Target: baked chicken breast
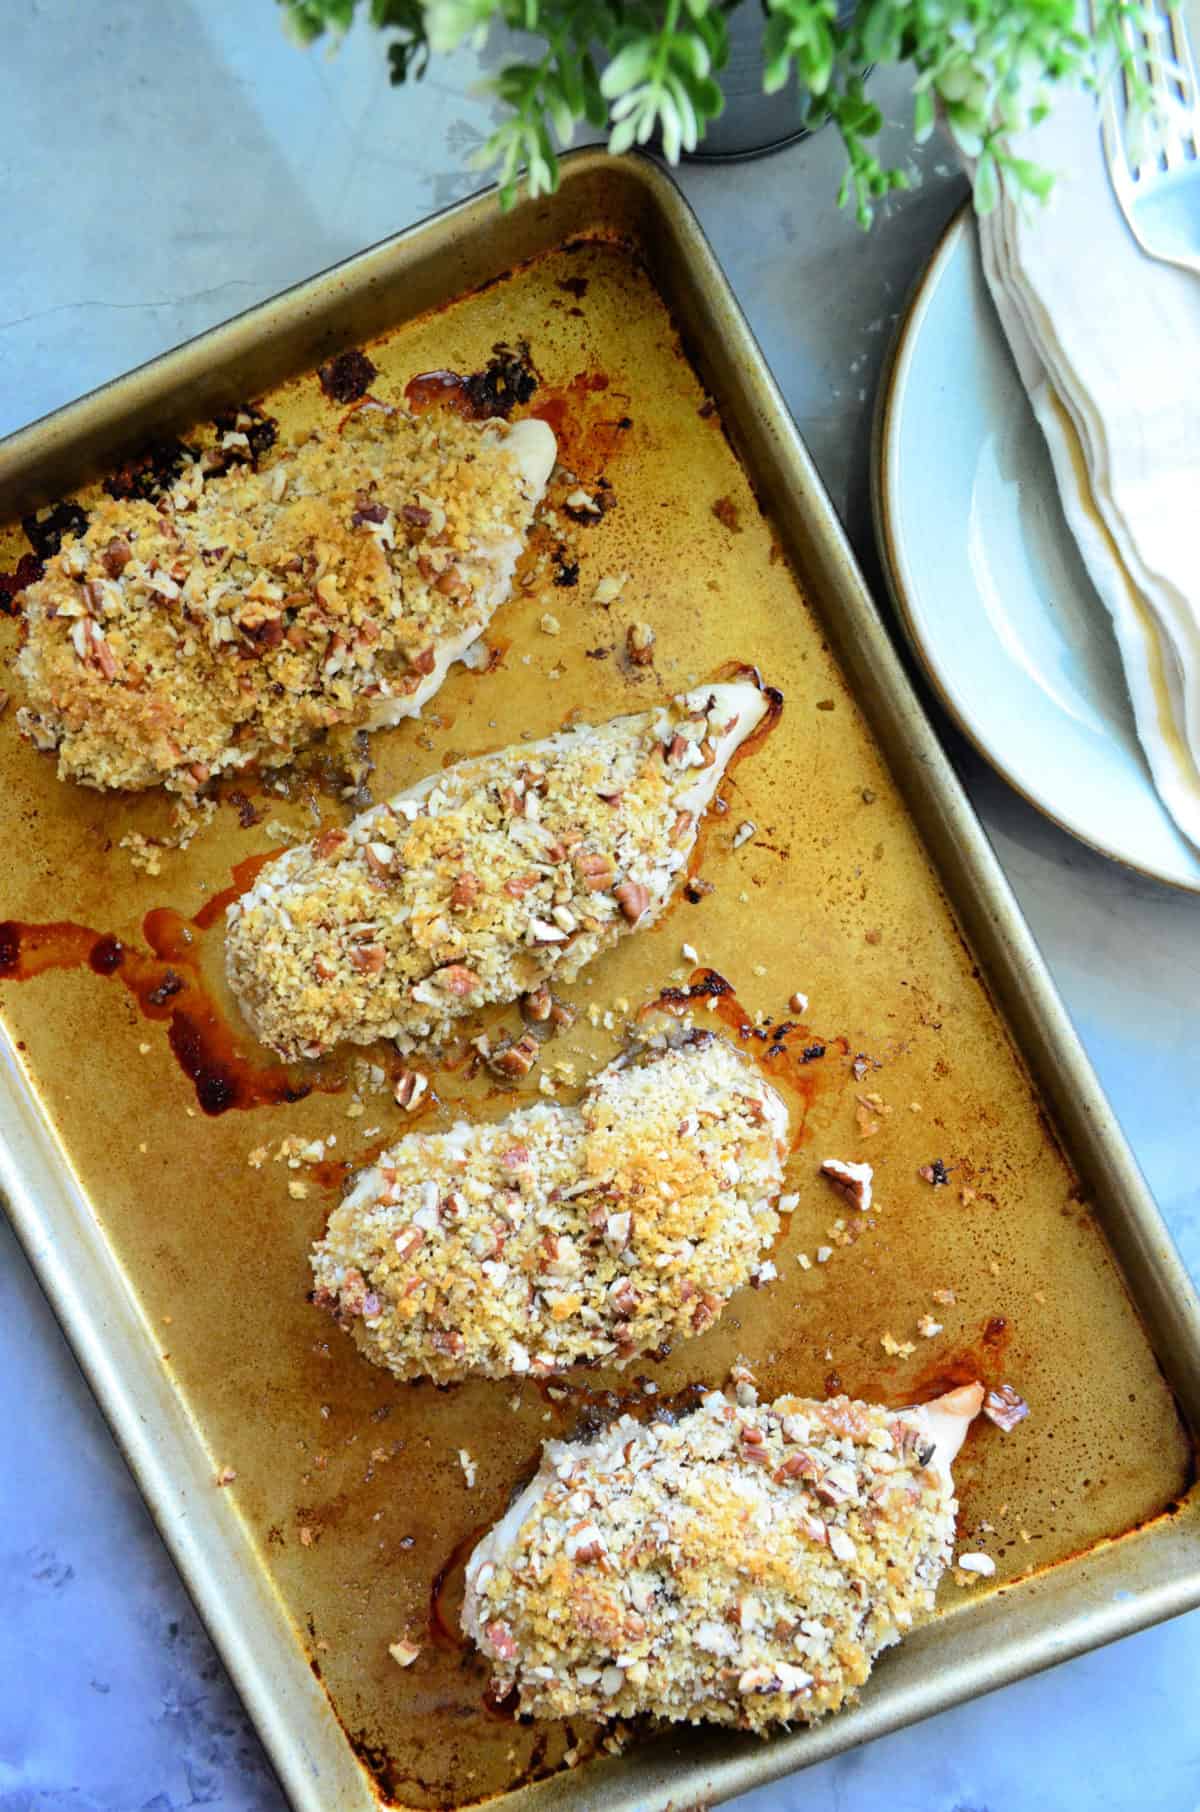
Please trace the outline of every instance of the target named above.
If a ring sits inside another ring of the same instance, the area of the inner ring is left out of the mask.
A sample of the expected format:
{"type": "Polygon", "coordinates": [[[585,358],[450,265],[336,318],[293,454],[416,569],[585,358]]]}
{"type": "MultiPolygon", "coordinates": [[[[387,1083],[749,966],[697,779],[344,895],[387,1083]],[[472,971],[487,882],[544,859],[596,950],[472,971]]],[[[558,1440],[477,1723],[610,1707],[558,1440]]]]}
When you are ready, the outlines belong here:
{"type": "Polygon", "coordinates": [[[684,875],[700,824],[732,754],[763,719],[769,700],[754,684],[714,684],[677,697],[659,708],[463,761],[267,865],[227,915],[227,966],[230,983],[255,1034],[286,1058],[319,1056],[340,1042],[393,1038],[403,1052],[445,1039],[460,1019],[489,1003],[507,1003],[549,981],[569,981],[618,938],[655,921],[684,875]]]}
{"type": "Polygon", "coordinates": [[[937,1583],[951,1556],[956,1508],[950,1467],[984,1393],[972,1384],[922,1407],[896,1411],[840,1397],[821,1402],[785,1396],[766,1406],[744,1406],[715,1391],[687,1418],[644,1425],[625,1417],[588,1445],[548,1442],[537,1476],[468,1561],[462,1627],[492,1664],[497,1694],[517,1691],[522,1714],[602,1720],[648,1714],[674,1721],[712,1721],[760,1731],[777,1723],[815,1720],[850,1700],[868,1676],[874,1657],[932,1608],[937,1583]]]}
{"type": "Polygon", "coordinates": [[[787,1108],[754,1066],[722,1038],[700,1031],[680,1046],[612,1064],[593,1080],[577,1107],[540,1102],[492,1125],[461,1122],[443,1134],[410,1133],[356,1181],[312,1253],[316,1302],[333,1310],[367,1358],[404,1378],[459,1379],[471,1374],[545,1376],[584,1361],[615,1365],[703,1331],[719,1317],[729,1297],[749,1280],[779,1225],[774,1203],[782,1186],[788,1131],[787,1108]]]}
{"type": "Polygon", "coordinates": [[[143,789],[161,784],[186,795],[219,773],[284,763],[320,733],[339,725],[377,729],[418,713],[508,595],[516,562],[555,459],[555,436],[542,421],[470,423],[444,411],[416,417],[371,402],[355,411],[338,431],[316,431],[257,471],[245,465],[207,481],[197,460],[158,503],[105,499],[93,509],[85,534],[66,543],[25,595],[26,640],[15,666],[28,694],[19,724],[36,746],[57,751],[60,776],[97,788],[143,789]]]}

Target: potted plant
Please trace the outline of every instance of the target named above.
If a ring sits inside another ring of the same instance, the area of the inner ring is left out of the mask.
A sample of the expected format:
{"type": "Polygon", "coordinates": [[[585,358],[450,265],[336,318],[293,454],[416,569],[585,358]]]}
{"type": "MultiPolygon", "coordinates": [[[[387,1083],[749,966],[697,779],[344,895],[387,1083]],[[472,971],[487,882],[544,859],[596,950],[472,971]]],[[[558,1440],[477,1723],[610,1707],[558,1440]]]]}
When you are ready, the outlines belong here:
{"type": "Polygon", "coordinates": [[[533,196],[556,187],[557,147],[568,145],[580,125],[607,131],[610,152],[655,141],[670,162],[697,151],[726,104],[722,78],[729,64],[731,24],[751,22],[761,39],[761,91],[769,97],[794,86],[798,128],[831,122],[843,140],[848,163],[838,197],[868,227],[875,201],[906,183],[902,171],[882,165],[873,144],[883,119],[865,90],[872,66],[904,62],[913,72],[913,130],[918,142],[928,138],[940,118],[974,168],[974,203],[984,213],[995,204],[1001,170],[1015,186],[1044,199],[1054,174],[1014,153],[1013,139],[1050,110],[1057,87],[1082,84],[1097,89],[1123,66],[1135,102],[1147,95],[1135,45],[1155,24],[1139,0],[1093,0],[1091,31],[1082,30],[1076,0],[862,0],[839,11],[838,0],[280,0],[291,34],[307,45],[327,31],[345,32],[362,6],[371,24],[390,35],[388,50],[394,83],[420,78],[430,58],[471,42],[481,47],[494,25],[528,36],[529,57],[506,63],[488,85],[507,113],[473,162],[497,174],[502,202],[509,206],[523,184],[533,196]]]}

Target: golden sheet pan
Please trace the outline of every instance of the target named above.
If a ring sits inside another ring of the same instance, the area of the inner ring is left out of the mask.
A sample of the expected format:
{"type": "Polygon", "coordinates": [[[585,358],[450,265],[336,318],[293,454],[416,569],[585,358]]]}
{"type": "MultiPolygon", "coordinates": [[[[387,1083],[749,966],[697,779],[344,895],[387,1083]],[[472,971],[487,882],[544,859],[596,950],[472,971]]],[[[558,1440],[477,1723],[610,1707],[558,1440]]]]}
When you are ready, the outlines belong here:
{"type": "MultiPolygon", "coordinates": [[[[810,997],[787,1086],[800,1134],[790,1168],[801,1201],[775,1253],[779,1282],[735,1299],[717,1329],[641,1371],[667,1393],[749,1358],[765,1392],[845,1390],[904,1403],[968,1373],[1013,1382],[1033,1409],[1008,1437],[983,1426],[959,1463],[964,1534],[998,1558],[994,1586],[944,1585],[938,1619],[880,1664],[859,1709],[766,1744],[720,1732],[677,1730],[599,1756],[587,1731],[506,1723],[484,1707],[485,1669],[453,1639],[463,1544],[501,1511],[547,1435],[568,1431],[620,1378],[590,1373],[586,1392],[489,1383],[403,1386],[368,1366],[308,1301],[307,1248],[337,1194],[339,1168],[407,1124],[384,1092],[350,1118],[348,1091],[210,1115],[176,1058],[181,1029],[147,948],[171,949],[220,1001],[221,925],[191,925],[246,859],[348,808],[313,786],[243,788],[264,820],[243,829],[229,791],[187,849],[163,853],[159,875],[136,872],[121,838],[165,831],[166,803],[72,790],[0,720],[0,813],[8,856],[0,892],[2,1186],[19,1232],[297,1808],[458,1807],[496,1796],[513,1812],[570,1805],[625,1812],[715,1800],[1200,1601],[1200,1528],[1191,1436],[1200,1412],[1198,1305],[983,836],[900,668],[784,405],[687,206],[652,164],[582,153],[568,160],[560,194],[505,218],[483,197],[365,253],[19,434],[0,447],[0,514],[9,521],[114,466],[155,433],[177,433],[229,403],[256,397],[287,431],[332,410],[311,374],[332,353],[366,342],[386,397],[429,368],[478,369],[498,342],[527,342],[541,381],[531,403],[560,429],[563,459],[585,484],[607,479],[613,506],[595,527],[575,527],[559,509],[537,532],[521,588],[492,622],[492,671],[455,670],[423,720],[374,739],[375,798],[457,755],[639,706],[733,662],[753,662],[786,699],[779,728],[732,773],[704,844],[702,874],[714,890],[601,961],[570,993],[582,1012],[520,1092],[558,1065],[566,1094],[616,1048],[635,1010],[692,970],[683,943],[729,979],[746,1014],[795,1019],[789,996],[810,997]],[[853,1217],[815,1174],[825,1155],[870,1159],[881,1210],[853,1217]],[[247,1162],[256,1147],[337,1134],[323,1169],[247,1162]],[[652,668],[624,659],[626,629],[641,620],[657,631],[652,668]],[[957,1293],[931,1340],[915,1328],[944,1288],[957,1293]],[[387,1651],[403,1635],[422,1643],[420,1660],[401,1671],[387,1651]],[[598,579],[630,576],[609,608],[591,601],[598,579]],[[112,974],[99,934],[115,934],[132,955],[112,974]],[[934,1187],[918,1173],[939,1158],[951,1180],[934,1187]],[[66,966],[17,980],[54,955],[66,966]]],[[[436,1075],[437,1116],[507,1111],[514,1098],[463,1069],[436,1075]]],[[[0,538],[0,567],[25,548],[15,526],[0,538]]]]}

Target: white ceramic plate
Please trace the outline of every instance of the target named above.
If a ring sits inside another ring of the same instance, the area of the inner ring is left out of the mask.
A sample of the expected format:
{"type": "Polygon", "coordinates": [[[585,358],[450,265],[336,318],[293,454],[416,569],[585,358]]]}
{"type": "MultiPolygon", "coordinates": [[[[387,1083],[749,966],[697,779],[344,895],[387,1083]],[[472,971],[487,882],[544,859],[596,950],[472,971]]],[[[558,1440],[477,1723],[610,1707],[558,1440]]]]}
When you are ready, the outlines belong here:
{"type": "Polygon", "coordinates": [[[981,269],[973,219],[965,211],[944,236],[902,324],[876,422],[874,493],[880,543],[897,606],[916,653],[948,711],[977,748],[1027,799],[1056,823],[1102,853],[1170,884],[1200,892],[1200,853],[1183,837],[1158,799],[1141,752],[1108,613],[1089,581],[1062,513],[1047,450],[1009,354],[981,269]]]}

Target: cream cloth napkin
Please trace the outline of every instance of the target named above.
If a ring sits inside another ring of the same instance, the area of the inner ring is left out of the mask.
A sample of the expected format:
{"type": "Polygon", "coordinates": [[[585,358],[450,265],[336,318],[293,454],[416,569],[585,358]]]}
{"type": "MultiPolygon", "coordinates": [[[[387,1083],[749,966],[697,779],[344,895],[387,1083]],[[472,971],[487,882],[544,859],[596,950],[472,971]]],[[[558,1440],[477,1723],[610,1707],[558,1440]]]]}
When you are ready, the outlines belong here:
{"type": "Polygon", "coordinates": [[[1052,115],[1013,148],[1060,174],[1046,208],[1002,186],[1001,202],[979,225],[983,268],[1020,375],[1047,441],[1065,513],[1091,578],[1113,620],[1140,739],[1158,792],[1182,831],[1200,846],[1200,277],[1150,259],[1141,251],[1123,219],[1108,179],[1095,100],[1081,93],[1059,97],[1052,115]]]}

